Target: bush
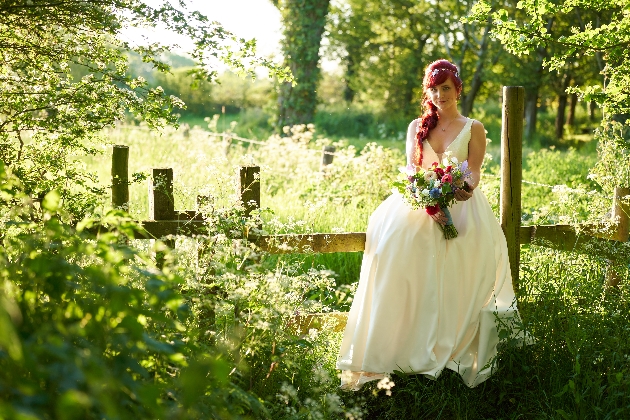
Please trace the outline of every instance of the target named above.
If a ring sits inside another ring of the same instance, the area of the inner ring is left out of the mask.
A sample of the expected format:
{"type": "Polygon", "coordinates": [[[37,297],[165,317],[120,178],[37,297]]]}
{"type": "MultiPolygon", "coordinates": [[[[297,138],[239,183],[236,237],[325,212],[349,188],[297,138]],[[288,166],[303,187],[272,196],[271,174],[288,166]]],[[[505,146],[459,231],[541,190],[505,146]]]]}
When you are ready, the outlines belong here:
{"type": "Polygon", "coordinates": [[[2,232],[0,254],[0,417],[26,419],[53,418],[69,419],[114,418],[126,419],[151,418],[235,418],[242,412],[266,414],[258,399],[234,386],[227,378],[227,363],[219,352],[210,351],[191,336],[185,326],[192,313],[178,289],[182,279],[171,272],[157,270],[146,255],[125,244],[124,237],[131,237],[139,229],[119,212],[111,212],[98,222],[114,230],[96,237],[88,233],[95,220],[86,219],[75,228],[61,221],[60,195],[54,190],[43,198],[41,211],[31,206],[28,198],[20,192],[20,184],[0,165],[2,232]]]}

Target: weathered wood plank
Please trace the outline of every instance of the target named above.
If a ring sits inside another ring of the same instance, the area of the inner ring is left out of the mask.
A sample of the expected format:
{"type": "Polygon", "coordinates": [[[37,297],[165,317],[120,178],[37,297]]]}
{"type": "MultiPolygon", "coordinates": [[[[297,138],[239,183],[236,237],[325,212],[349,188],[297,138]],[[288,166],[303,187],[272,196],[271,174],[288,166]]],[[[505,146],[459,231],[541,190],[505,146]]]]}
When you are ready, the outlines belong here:
{"type": "Polygon", "coordinates": [[[321,330],[323,326],[330,328],[332,323],[332,331],[336,332],[340,332],[344,331],[347,321],[348,313],[344,312],[333,312],[329,313],[315,313],[299,315],[295,316],[291,321],[290,327],[292,327],[299,334],[308,334],[311,329],[321,330]]]}
{"type": "MultiPolygon", "coordinates": [[[[630,207],[628,197],[630,194],[630,188],[624,188],[616,187],[614,193],[611,215],[613,221],[617,222],[617,228],[613,239],[623,242],[627,242],[629,238],[630,216],[630,207]]],[[[621,280],[626,269],[622,259],[611,259],[609,262],[606,275],[606,284],[610,287],[618,287],[621,280]]]]}
{"type": "Polygon", "coordinates": [[[205,226],[205,222],[196,220],[188,221],[171,221],[146,221],[140,222],[141,227],[146,231],[146,234],[142,234],[143,237],[135,237],[138,239],[159,239],[168,236],[189,236],[189,237],[206,234],[207,230],[205,226]]]}
{"type": "Polygon", "coordinates": [[[324,167],[329,165],[333,163],[334,155],[336,148],[335,146],[330,145],[328,146],[324,146],[322,152],[322,157],[321,168],[323,169],[324,167]]]}
{"type": "Polygon", "coordinates": [[[112,181],[112,206],[115,208],[121,208],[128,211],[129,195],[128,165],[129,153],[129,147],[121,145],[114,145],[112,155],[112,165],[111,169],[112,181]]]}
{"type": "Polygon", "coordinates": [[[366,234],[363,232],[353,232],[336,234],[330,233],[323,233],[300,235],[295,234],[281,235],[269,235],[256,237],[252,237],[253,242],[264,250],[273,254],[300,253],[306,253],[313,252],[322,253],[345,252],[362,252],[365,248],[366,234]]]}
{"type": "Polygon", "coordinates": [[[623,242],[613,239],[617,235],[613,232],[608,233],[601,231],[602,227],[594,225],[585,225],[578,228],[571,225],[541,225],[537,226],[525,226],[520,228],[521,244],[529,244],[546,247],[557,250],[591,254],[609,258],[614,258],[618,257],[618,252],[623,248],[623,242]]]}
{"type": "Polygon", "coordinates": [[[239,172],[239,185],[237,193],[240,195],[245,211],[246,218],[248,217],[252,211],[260,208],[260,167],[256,166],[249,166],[247,167],[240,167],[239,172]]]}
{"type": "Polygon", "coordinates": [[[522,86],[504,86],[503,92],[502,132],[501,139],[501,174],[500,203],[500,223],[506,238],[511,272],[514,288],[518,293],[519,287],[520,239],[519,239],[521,219],[522,152],[522,146],[525,90],[522,86]]]}
{"type": "MultiPolygon", "coordinates": [[[[175,217],[173,187],[173,168],[152,168],[152,176],[149,182],[149,221],[172,221],[175,217]]],[[[156,264],[159,268],[163,267],[165,260],[165,252],[159,251],[155,255],[156,260],[156,264]]],[[[171,249],[175,248],[175,239],[164,239],[163,243],[171,249]]],[[[165,233],[160,235],[154,235],[154,237],[159,238],[167,235],[165,233]]]]}

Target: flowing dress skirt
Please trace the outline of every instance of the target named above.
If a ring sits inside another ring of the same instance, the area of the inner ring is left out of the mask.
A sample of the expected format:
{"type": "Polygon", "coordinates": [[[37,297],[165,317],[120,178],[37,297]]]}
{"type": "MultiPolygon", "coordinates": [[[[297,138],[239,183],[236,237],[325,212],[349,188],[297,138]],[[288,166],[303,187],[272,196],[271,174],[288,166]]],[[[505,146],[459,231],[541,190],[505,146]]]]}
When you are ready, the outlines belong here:
{"type": "Polygon", "coordinates": [[[342,387],[357,389],[365,382],[381,378],[395,371],[420,374],[436,379],[445,367],[459,373],[466,384],[472,388],[487,379],[491,374],[499,340],[498,320],[512,321],[518,317],[512,285],[505,237],[484,194],[477,189],[470,200],[455,203],[450,210],[459,236],[446,241],[439,226],[422,210],[411,210],[399,194],[395,193],[385,200],[370,217],[360,279],[348,319],[337,365],[342,371],[342,387]]]}

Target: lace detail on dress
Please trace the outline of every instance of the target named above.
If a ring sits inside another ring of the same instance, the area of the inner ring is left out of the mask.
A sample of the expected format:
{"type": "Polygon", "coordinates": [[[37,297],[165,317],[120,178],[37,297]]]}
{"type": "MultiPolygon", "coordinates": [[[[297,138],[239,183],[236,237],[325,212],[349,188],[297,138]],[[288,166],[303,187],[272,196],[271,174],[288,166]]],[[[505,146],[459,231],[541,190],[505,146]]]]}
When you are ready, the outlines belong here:
{"type": "Polygon", "coordinates": [[[352,391],[357,391],[361,389],[364,384],[371,381],[380,380],[390,375],[370,372],[343,370],[341,374],[341,383],[340,388],[345,390],[352,391]]]}

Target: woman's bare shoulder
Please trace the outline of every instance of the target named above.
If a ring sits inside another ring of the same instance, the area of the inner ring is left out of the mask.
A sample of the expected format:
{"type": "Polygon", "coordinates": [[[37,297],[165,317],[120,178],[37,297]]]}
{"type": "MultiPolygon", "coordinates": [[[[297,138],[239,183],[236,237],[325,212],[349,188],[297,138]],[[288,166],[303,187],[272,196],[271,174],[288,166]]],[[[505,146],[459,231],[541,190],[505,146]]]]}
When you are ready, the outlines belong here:
{"type": "Polygon", "coordinates": [[[486,131],[483,125],[480,121],[473,119],[472,120],[472,124],[471,129],[472,135],[477,137],[481,136],[485,138],[486,131]]]}
{"type": "Polygon", "coordinates": [[[414,130],[416,129],[419,123],[420,119],[421,118],[416,118],[410,122],[409,127],[408,125],[409,130],[413,129],[414,130]]]}

